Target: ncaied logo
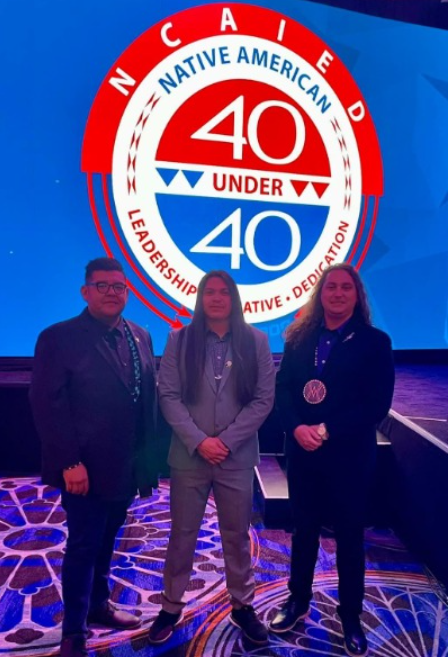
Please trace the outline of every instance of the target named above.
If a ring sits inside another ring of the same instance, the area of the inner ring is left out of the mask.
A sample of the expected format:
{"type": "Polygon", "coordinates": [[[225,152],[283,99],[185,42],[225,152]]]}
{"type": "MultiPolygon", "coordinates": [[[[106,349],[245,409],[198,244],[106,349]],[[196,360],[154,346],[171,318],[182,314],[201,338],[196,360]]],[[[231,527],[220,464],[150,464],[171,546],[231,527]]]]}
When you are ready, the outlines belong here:
{"type": "Polygon", "coordinates": [[[203,274],[211,269],[224,269],[231,273],[239,287],[247,320],[254,322],[273,320],[297,311],[307,300],[317,279],[328,265],[346,260],[359,267],[370,246],[383,187],[381,155],[373,122],[359,88],[337,55],[320,38],[292,19],[268,9],[242,4],[218,4],[185,10],[150,28],[128,47],[105,78],[92,107],[83,143],[82,169],[86,173],[92,212],[105,249],[112,256],[119,248],[145,289],[131,285],[139,298],[173,326],[194,307],[197,285],[203,274]]]}

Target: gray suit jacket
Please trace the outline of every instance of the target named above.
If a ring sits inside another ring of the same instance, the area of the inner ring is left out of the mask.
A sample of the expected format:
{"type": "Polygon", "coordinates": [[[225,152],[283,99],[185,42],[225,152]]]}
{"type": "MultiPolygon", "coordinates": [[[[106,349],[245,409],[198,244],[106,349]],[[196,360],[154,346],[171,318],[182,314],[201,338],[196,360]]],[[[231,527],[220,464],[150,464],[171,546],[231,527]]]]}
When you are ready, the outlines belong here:
{"type": "MultiPolygon", "coordinates": [[[[252,327],[254,333],[258,363],[258,378],[254,398],[244,407],[237,401],[231,384],[232,370],[231,366],[225,366],[218,390],[214,376],[212,364],[207,358],[198,402],[193,405],[186,405],[181,399],[180,356],[178,346],[180,331],[175,331],[170,334],[160,366],[159,375],[159,396],[162,412],[173,430],[168,461],[170,466],[180,469],[193,469],[206,467],[207,463],[197,452],[197,446],[208,436],[218,436],[231,452],[219,467],[230,469],[240,469],[254,467],[259,461],[259,455],[257,431],[272,409],[275,389],[275,370],[266,334],[252,327]]],[[[228,364],[232,360],[231,346],[226,356],[228,364]]]]}

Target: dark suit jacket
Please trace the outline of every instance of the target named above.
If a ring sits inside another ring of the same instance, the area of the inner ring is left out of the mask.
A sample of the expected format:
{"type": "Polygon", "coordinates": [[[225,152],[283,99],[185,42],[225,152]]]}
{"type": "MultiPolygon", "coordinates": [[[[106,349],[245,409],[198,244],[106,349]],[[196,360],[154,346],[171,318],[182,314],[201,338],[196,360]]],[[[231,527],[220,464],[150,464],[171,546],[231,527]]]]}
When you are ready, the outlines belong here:
{"type": "Polygon", "coordinates": [[[315,349],[318,339],[317,332],[296,349],[287,343],[277,379],[277,403],[287,435],[287,448],[289,453],[308,463],[319,460],[327,455],[328,459],[340,460],[347,457],[360,463],[370,455],[374,457],[376,441],[376,425],[387,413],[391,405],[394,383],[394,369],[390,338],[383,332],[352,317],[345,327],[339,340],[333,348],[321,374],[316,373],[314,365],[315,349]],[[300,447],[293,436],[294,429],[301,424],[313,425],[325,422],[330,438],[317,450],[308,453],[300,447]],[[320,404],[311,404],[305,401],[303,391],[305,384],[315,378],[322,380],[327,388],[326,398],[320,404]]]}
{"type": "Polygon", "coordinates": [[[157,486],[157,466],[153,454],[153,442],[155,438],[155,368],[150,335],[144,330],[128,320],[140,356],[142,381],[141,394],[141,413],[137,415],[135,404],[104,339],[106,331],[102,324],[91,317],[86,309],[81,315],[67,321],[53,325],[42,332],[37,341],[33,369],[30,398],[35,424],[42,443],[43,482],[63,488],[62,470],[80,461],[87,467],[91,492],[107,499],[117,499],[134,495],[137,487],[142,494],[151,494],[151,486],[157,486]]]}

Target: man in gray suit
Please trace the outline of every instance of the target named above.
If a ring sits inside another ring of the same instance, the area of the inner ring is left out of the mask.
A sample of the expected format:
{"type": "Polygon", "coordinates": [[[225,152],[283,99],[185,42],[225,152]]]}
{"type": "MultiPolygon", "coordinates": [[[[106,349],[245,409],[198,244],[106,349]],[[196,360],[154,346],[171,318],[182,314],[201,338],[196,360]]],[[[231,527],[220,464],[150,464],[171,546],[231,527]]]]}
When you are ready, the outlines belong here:
{"type": "Polygon", "coordinates": [[[154,644],[163,643],[172,635],[175,625],[180,621],[184,604],[183,596],[191,574],[197,537],[210,491],[214,494],[218,513],[228,588],[232,606],[230,621],[241,629],[246,637],[256,644],[267,644],[267,630],[258,618],[252,606],[255,584],[252,570],[249,532],[253,489],[253,469],[259,460],[257,431],[271,410],[274,401],[275,371],[266,335],[245,323],[239,294],[234,280],[225,271],[211,271],[200,281],[193,320],[189,326],[170,334],[159,372],[159,396],[162,412],[173,430],[168,461],[171,467],[171,531],[164,572],[163,607],[149,631],[149,641],[154,644]]]}

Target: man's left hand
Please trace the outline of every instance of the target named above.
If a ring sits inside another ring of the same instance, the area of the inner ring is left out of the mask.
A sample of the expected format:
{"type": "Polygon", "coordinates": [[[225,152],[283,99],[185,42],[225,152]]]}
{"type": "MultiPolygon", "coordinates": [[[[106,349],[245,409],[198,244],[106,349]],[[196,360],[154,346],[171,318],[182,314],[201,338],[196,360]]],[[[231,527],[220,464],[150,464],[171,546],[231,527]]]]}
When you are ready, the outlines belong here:
{"type": "Polygon", "coordinates": [[[89,480],[87,471],[84,465],[81,463],[75,467],[63,471],[63,476],[67,492],[76,495],[87,495],[89,488],[89,480]]]}
{"type": "Polygon", "coordinates": [[[207,437],[198,445],[197,449],[200,455],[207,461],[213,465],[216,465],[222,462],[229,455],[229,450],[219,438],[215,437],[207,437]]]}

